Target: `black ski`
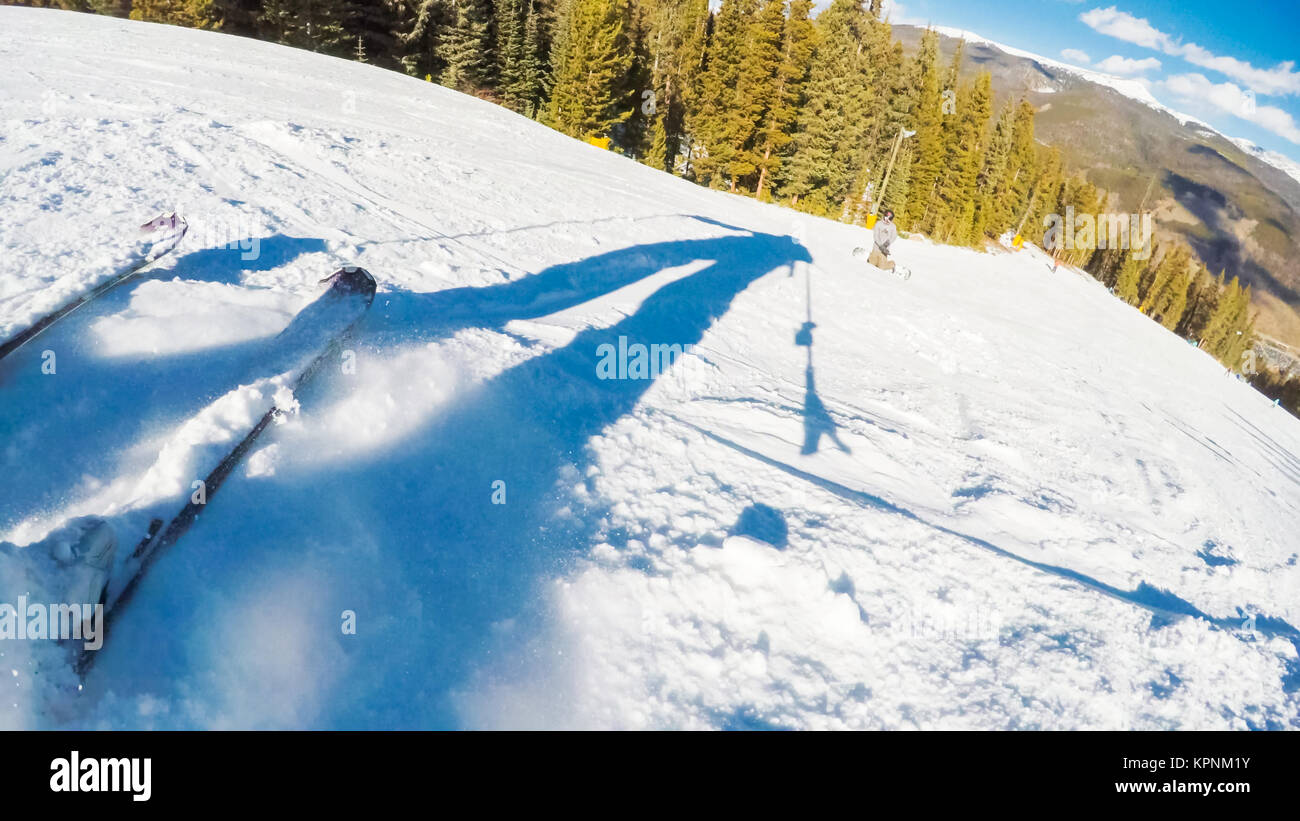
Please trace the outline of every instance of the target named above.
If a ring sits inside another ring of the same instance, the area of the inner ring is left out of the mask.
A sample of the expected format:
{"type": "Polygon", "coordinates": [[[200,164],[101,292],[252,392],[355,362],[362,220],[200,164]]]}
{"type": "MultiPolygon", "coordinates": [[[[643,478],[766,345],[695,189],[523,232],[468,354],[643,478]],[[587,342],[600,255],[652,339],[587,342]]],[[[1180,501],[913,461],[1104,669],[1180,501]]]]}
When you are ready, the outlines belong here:
{"type": "Polygon", "coordinates": [[[89,302],[101,296],[135,275],[174,249],[185,235],[188,225],[183,218],[173,212],[154,218],[140,227],[144,232],[168,231],[167,235],[154,243],[144,255],[98,285],[45,316],[0,345],[0,361],[36,337],[60,319],[89,302]]]}
{"type": "MultiPolygon", "coordinates": [[[[329,290],[299,314],[279,336],[271,366],[273,373],[294,372],[290,392],[297,393],[333,354],[370,307],[376,290],[375,279],[360,267],[345,267],[323,280],[331,285],[329,290]]],[[[162,552],[176,542],[189,528],[266,428],[286,410],[274,405],[207,476],[204,481],[205,497],[203,505],[190,500],[167,524],[160,519],[152,520],[147,534],[128,558],[125,566],[131,574],[118,594],[107,603],[103,626],[106,639],[114,618],[128,602],[143,576],[162,552]]],[[[91,667],[96,653],[80,650],[74,668],[82,677],[91,667]]]]}

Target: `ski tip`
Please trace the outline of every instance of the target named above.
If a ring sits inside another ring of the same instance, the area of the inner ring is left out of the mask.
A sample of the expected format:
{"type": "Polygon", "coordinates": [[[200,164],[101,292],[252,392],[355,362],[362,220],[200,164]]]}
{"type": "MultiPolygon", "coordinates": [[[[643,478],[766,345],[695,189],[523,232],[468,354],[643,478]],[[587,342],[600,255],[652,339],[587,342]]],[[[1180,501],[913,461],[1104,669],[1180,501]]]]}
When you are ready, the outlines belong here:
{"type": "Polygon", "coordinates": [[[358,266],[343,266],[329,276],[321,280],[321,283],[329,283],[331,289],[344,294],[363,296],[368,300],[374,297],[377,286],[375,279],[368,271],[358,266]]]}
{"type": "Polygon", "coordinates": [[[184,230],[187,226],[187,222],[174,211],[166,213],[163,213],[144,223],[140,227],[141,230],[146,232],[169,231],[179,229],[184,230]]]}

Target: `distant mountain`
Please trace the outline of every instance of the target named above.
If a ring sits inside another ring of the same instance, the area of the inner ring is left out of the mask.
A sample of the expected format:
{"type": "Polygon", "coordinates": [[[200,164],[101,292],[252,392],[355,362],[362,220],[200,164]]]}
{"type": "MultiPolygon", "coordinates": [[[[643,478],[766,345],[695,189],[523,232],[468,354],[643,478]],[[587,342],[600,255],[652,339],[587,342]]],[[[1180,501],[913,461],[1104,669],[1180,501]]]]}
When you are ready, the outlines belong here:
{"type": "Polygon", "coordinates": [[[1287,174],[1300,183],[1300,164],[1286,156],[1274,151],[1269,151],[1244,138],[1230,138],[1231,141],[1249,154],[1287,174]]]}
{"type": "MultiPolygon", "coordinates": [[[[1113,77],[989,41],[970,32],[938,27],[942,52],[950,59],[959,39],[965,39],[964,75],[987,69],[992,74],[999,105],[1009,97],[1023,97],[1038,108],[1037,135],[1041,142],[1060,148],[1067,169],[1083,172],[1092,182],[1116,195],[1116,210],[1136,210],[1154,175],[1155,186],[1147,206],[1156,212],[1157,235],[1163,240],[1181,236],[1215,274],[1223,269],[1253,286],[1262,333],[1300,347],[1300,164],[1243,140],[1226,137],[1205,123],[1162,105],[1137,81],[1113,77]]],[[[893,32],[908,51],[916,50],[923,28],[896,24],[893,32]]]]}

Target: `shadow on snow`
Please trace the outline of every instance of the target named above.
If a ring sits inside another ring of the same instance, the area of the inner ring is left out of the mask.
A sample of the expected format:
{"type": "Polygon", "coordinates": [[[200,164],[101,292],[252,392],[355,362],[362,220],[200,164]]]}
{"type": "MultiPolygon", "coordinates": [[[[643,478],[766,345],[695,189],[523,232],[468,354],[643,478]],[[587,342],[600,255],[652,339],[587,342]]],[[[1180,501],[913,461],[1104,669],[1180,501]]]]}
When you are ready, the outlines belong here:
{"type": "MultiPolygon", "coordinates": [[[[314,550],[304,571],[318,594],[320,629],[336,635],[336,642],[306,661],[303,681],[331,680],[327,715],[301,717],[316,727],[453,727],[460,721],[452,688],[465,683],[492,653],[499,640],[515,644],[541,625],[538,583],[564,568],[589,546],[589,517],[566,515],[574,487],[587,480],[587,441],[633,410],[654,379],[597,379],[597,347],[624,338],[647,343],[694,345],[746,287],[767,273],[809,260],[806,250],[786,236],[746,234],[636,246],[551,268],[508,284],[425,293],[381,293],[359,332],[359,344],[426,341],[469,327],[499,328],[509,320],[538,317],[581,303],[663,270],[703,260],[707,267],[657,289],[635,313],[610,327],[584,330],[568,345],[527,360],[457,396],[449,407],[400,442],[351,462],[229,484],[212,508],[142,584],[154,592],[139,597],[117,625],[116,647],[148,641],[163,665],[197,655],[204,631],[210,652],[220,642],[193,601],[180,600],[157,580],[171,572],[204,578],[213,598],[236,593],[300,562],[305,548],[314,550]],[[340,635],[339,612],[354,609],[361,625],[355,636],[340,635]],[[505,481],[506,505],[491,504],[493,484],[505,481]],[[328,534],[327,543],[293,541],[295,533],[328,534]]],[[[112,643],[95,669],[118,689],[135,681],[140,692],[155,689],[159,671],[130,670],[128,658],[113,660],[112,643]]]]}

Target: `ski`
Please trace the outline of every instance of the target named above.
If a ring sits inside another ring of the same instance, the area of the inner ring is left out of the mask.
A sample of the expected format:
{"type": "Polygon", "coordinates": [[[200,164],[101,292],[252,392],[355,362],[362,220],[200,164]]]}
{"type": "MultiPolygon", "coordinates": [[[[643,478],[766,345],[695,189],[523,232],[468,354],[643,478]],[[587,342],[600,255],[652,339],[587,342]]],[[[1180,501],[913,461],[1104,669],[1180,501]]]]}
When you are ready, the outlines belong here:
{"type": "MultiPolygon", "coordinates": [[[[376,289],[375,280],[366,270],[358,267],[344,267],[320,282],[329,284],[328,290],[301,312],[275,340],[267,373],[290,374],[288,384],[290,397],[305,385],[334,353],[371,306],[376,289]]],[[[125,561],[122,572],[127,578],[116,596],[106,601],[103,626],[105,640],[110,633],[113,620],[129,601],[142,578],[161,554],[183,536],[269,425],[290,412],[277,397],[270,408],[204,479],[205,496],[201,504],[189,500],[168,523],[156,518],[151,521],[148,531],[125,561]]],[[[83,677],[92,666],[96,653],[79,650],[74,665],[76,672],[83,677]]]]}
{"type": "Polygon", "coordinates": [[[0,361],[36,337],[66,315],[101,296],[132,277],[174,249],[184,237],[188,228],[187,222],[173,211],[156,217],[140,226],[140,231],[146,234],[161,234],[143,253],[122,269],[109,277],[93,288],[78,296],[54,311],[44,316],[0,345],[0,361]]]}

